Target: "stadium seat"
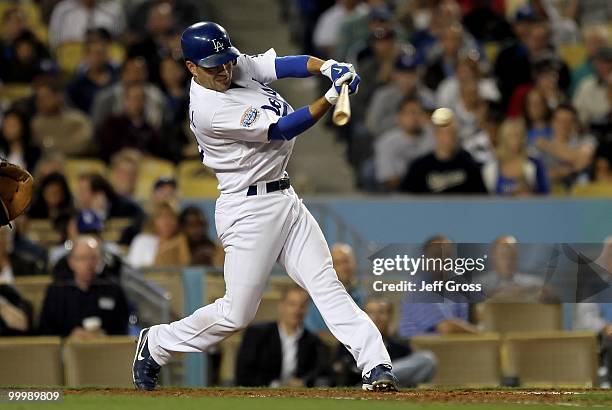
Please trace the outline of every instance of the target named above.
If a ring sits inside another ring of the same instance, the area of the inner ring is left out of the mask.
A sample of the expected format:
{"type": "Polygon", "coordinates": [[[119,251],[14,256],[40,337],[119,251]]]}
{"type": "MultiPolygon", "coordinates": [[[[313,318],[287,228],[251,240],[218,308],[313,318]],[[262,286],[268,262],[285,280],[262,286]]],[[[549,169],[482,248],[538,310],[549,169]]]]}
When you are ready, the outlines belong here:
{"type": "Polygon", "coordinates": [[[212,199],[217,198],[220,194],[218,190],[218,182],[216,178],[208,177],[181,179],[179,182],[179,191],[182,198],[189,199],[203,199],[207,198],[212,199]]]}
{"type": "MultiPolygon", "coordinates": [[[[71,74],[76,70],[83,59],[84,53],[84,44],[81,42],[67,42],[59,45],[55,50],[56,60],[60,68],[64,73],[71,74]]],[[[126,52],[123,45],[116,43],[111,43],[108,52],[110,59],[118,63],[122,63],[124,61],[126,52]]]]}
{"type": "Polygon", "coordinates": [[[175,317],[182,317],[184,312],[184,293],[181,272],[176,271],[174,272],[145,272],[144,275],[147,280],[156,284],[169,293],[171,308],[171,314],[175,317]]]}
{"type": "Polygon", "coordinates": [[[25,83],[11,83],[13,84],[0,85],[0,101],[9,105],[18,100],[29,96],[33,93],[33,89],[31,84],[25,83]]]}
{"type": "Polygon", "coordinates": [[[562,308],[560,304],[519,303],[482,303],[479,307],[481,322],[485,331],[503,333],[515,331],[538,331],[561,330],[562,322],[562,308]]]}
{"type": "Polygon", "coordinates": [[[63,379],[61,359],[61,341],[59,337],[1,337],[0,342],[0,386],[58,386],[63,384],[63,379]]]}
{"type": "Polygon", "coordinates": [[[596,334],[588,332],[573,332],[560,331],[556,332],[530,332],[526,333],[514,332],[505,335],[504,346],[508,374],[518,377],[521,386],[572,386],[591,387],[596,386],[598,362],[598,350],[596,334]]]}
{"type": "Polygon", "coordinates": [[[102,232],[102,236],[105,241],[116,242],[119,240],[122,234],[125,229],[132,225],[133,222],[131,218],[113,218],[106,221],[104,225],[104,231],[102,232]]]}
{"type": "Polygon", "coordinates": [[[217,188],[218,182],[213,172],[199,161],[195,160],[187,160],[182,162],[178,166],[178,175],[180,195],[184,198],[216,198],[220,195],[217,188]]]}
{"type": "Polygon", "coordinates": [[[586,52],[585,47],[581,44],[566,44],[562,45],[558,48],[558,52],[560,56],[568,66],[569,69],[572,70],[576,69],[586,58],[586,52]]]}
{"type": "Polygon", "coordinates": [[[221,361],[219,373],[220,385],[233,385],[234,383],[237,354],[239,350],[243,335],[242,330],[232,335],[223,341],[218,345],[221,351],[221,361]]]}
{"type": "Polygon", "coordinates": [[[145,158],[141,164],[140,171],[140,176],[137,185],[135,195],[136,198],[142,200],[148,200],[150,197],[153,185],[159,178],[164,177],[174,178],[176,175],[176,170],[174,164],[171,162],[166,160],[153,158],[145,158]]]}
{"type": "Polygon", "coordinates": [[[57,244],[61,240],[60,233],[56,231],[51,220],[45,219],[29,219],[25,225],[24,234],[27,238],[45,247],[57,244]]]}
{"type": "Polygon", "coordinates": [[[177,167],[178,172],[177,174],[179,179],[188,179],[196,177],[200,177],[205,176],[214,177],[214,172],[197,160],[186,160],[179,163],[177,167]]]}
{"type": "Polygon", "coordinates": [[[606,183],[591,182],[587,184],[581,185],[577,185],[573,188],[571,192],[571,196],[576,197],[606,198],[612,198],[612,184],[606,183]]]}
{"type": "Polygon", "coordinates": [[[37,324],[42,308],[47,287],[48,287],[52,280],[50,275],[46,276],[17,276],[15,279],[14,285],[23,298],[30,302],[32,304],[35,326],[37,324]]]}
{"type": "Polygon", "coordinates": [[[499,386],[501,381],[500,350],[500,335],[493,333],[476,335],[431,335],[417,336],[411,339],[411,346],[418,351],[424,350],[433,352],[438,360],[439,365],[432,384],[436,385],[475,386],[473,387],[499,386]]]}
{"type": "Polygon", "coordinates": [[[63,353],[66,385],[75,387],[84,386],[127,387],[133,387],[131,370],[135,346],[134,337],[124,336],[107,336],[91,340],[77,341],[68,339],[65,343],[63,353]]]}
{"type": "Polygon", "coordinates": [[[65,175],[71,188],[72,192],[77,192],[78,176],[84,173],[98,173],[104,176],[106,174],[107,170],[106,164],[101,160],[95,159],[67,159],[65,162],[65,175]]]}

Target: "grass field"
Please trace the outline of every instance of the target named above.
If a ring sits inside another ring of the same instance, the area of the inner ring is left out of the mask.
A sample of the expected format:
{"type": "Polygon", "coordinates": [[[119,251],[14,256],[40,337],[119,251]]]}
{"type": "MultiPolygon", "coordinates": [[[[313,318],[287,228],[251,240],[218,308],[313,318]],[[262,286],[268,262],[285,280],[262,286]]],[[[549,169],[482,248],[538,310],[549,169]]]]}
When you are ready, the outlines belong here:
{"type": "Polygon", "coordinates": [[[399,409],[414,410],[418,409],[435,410],[510,410],[514,409],[545,410],[575,408],[591,408],[612,409],[612,392],[604,390],[469,390],[463,389],[451,390],[406,390],[396,394],[375,394],[346,389],[296,389],[282,390],[260,389],[163,389],[148,394],[127,389],[67,389],[62,403],[0,403],[0,409],[49,409],[54,408],[70,410],[118,409],[141,410],[276,410],[329,409],[374,410],[399,409]]]}

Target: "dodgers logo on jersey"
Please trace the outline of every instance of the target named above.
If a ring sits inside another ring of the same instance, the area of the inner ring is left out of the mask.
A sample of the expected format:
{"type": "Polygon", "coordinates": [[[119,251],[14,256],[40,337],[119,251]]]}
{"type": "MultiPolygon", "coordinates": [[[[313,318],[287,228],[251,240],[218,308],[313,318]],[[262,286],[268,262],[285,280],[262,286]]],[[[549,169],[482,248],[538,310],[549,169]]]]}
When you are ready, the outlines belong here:
{"type": "Polygon", "coordinates": [[[240,121],[240,125],[245,128],[250,128],[258,119],[260,115],[260,111],[258,109],[251,107],[249,107],[243,114],[241,117],[240,121]]]}
{"type": "Polygon", "coordinates": [[[223,50],[224,46],[223,43],[218,40],[214,39],[212,41],[215,52],[218,52],[219,50],[223,50]]]}

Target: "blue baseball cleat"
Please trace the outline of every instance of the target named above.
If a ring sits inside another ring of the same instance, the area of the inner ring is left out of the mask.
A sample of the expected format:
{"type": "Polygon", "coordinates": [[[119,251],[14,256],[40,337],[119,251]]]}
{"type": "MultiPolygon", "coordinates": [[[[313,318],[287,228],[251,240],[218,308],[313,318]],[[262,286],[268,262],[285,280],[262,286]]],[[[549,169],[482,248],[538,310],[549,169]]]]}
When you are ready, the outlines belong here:
{"type": "Polygon", "coordinates": [[[380,364],[365,374],[362,379],[362,389],[367,391],[388,392],[393,392],[398,391],[398,380],[393,373],[390,365],[380,364]]]}
{"type": "Polygon", "coordinates": [[[136,388],[142,390],[154,390],[156,386],[161,368],[161,366],[155,362],[150,353],[148,347],[148,336],[149,328],[145,328],[140,332],[138,340],[134,359],[132,372],[133,376],[133,382],[136,388]]]}

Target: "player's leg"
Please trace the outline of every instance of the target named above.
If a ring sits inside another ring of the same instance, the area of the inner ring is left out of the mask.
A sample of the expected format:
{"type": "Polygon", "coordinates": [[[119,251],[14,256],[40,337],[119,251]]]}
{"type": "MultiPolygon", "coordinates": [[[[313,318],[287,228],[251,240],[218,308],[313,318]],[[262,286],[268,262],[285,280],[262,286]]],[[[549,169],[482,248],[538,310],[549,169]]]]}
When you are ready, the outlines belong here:
{"type": "Polygon", "coordinates": [[[380,365],[390,366],[391,362],[379,331],[367,315],[356,304],[338,279],[332,264],[331,254],[322,232],[314,219],[300,200],[295,197],[297,210],[294,223],[287,238],[279,259],[290,276],[309,293],[331,332],[340,342],[344,344],[354,357],[358,366],[365,375],[380,365]]]}
{"type": "Polygon", "coordinates": [[[228,204],[227,200],[217,207],[216,220],[217,228],[226,253],[224,269],[226,292],[223,298],[218,299],[213,303],[199,309],[192,314],[176,322],[151,327],[147,335],[148,341],[145,346],[156,363],[160,365],[166,364],[174,352],[201,352],[235,332],[247,326],[254,317],[260,302],[270,271],[277,259],[290,227],[291,204],[288,200],[270,195],[253,198],[241,198],[228,204]]]}

